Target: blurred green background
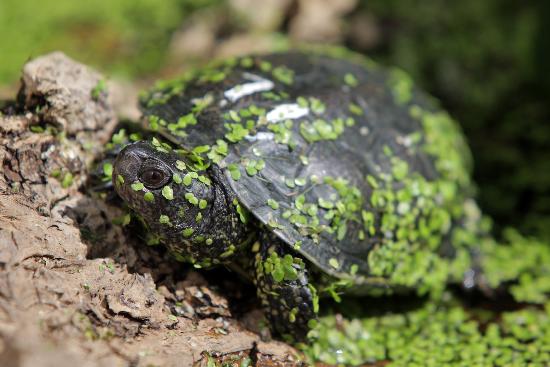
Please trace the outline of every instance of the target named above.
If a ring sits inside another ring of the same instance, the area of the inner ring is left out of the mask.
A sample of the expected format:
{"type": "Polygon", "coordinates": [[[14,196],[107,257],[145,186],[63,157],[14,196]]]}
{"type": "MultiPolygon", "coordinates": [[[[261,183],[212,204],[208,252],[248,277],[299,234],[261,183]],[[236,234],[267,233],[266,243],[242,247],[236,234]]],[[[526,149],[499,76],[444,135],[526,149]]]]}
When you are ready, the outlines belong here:
{"type": "Polygon", "coordinates": [[[89,3],[70,0],[0,0],[0,96],[13,95],[22,64],[28,59],[52,50],[61,50],[80,61],[96,66],[112,79],[120,78],[146,85],[155,78],[168,77],[205,60],[229,55],[270,50],[289,42],[318,42],[340,44],[369,55],[383,64],[399,66],[409,72],[421,86],[439,99],[444,107],[461,122],[473,150],[476,164],[475,177],[480,187],[479,198],[484,211],[494,218],[497,229],[509,225],[520,228],[522,232],[550,238],[550,44],[550,2],[546,0],[424,0],[420,1],[368,0],[98,0],[89,3]]]}

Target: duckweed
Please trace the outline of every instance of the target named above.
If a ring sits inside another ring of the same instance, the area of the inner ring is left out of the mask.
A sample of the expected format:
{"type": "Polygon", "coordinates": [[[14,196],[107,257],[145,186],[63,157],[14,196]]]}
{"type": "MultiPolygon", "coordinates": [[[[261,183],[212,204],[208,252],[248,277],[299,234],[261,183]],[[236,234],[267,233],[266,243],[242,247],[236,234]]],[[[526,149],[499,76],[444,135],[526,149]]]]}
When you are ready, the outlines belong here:
{"type": "Polygon", "coordinates": [[[479,321],[488,317],[495,319],[497,315],[487,315],[487,311],[473,310],[469,312],[447,293],[445,302],[426,302],[422,305],[402,312],[389,311],[382,309],[374,310],[371,315],[360,317],[344,317],[329,315],[320,318],[319,323],[310,333],[316,340],[303,348],[309,362],[320,362],[332,365],[345,365],[354,366],[368,364],[390,366],[447,366],[451,367],[466,366],[547,366],[550,362],[550,303],[546,303],[546,309],[527,308],[517,311],[505,312],[500,315],[500,321],[479,321]]]}

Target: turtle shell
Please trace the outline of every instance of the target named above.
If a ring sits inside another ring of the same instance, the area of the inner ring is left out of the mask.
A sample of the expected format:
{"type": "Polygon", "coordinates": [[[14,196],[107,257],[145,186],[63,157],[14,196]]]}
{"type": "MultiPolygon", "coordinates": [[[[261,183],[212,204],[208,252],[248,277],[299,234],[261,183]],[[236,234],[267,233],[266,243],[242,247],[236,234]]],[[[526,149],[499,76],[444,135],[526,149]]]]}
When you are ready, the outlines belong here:
{"type": "Polygon", "coordinates": [[[468,151],[457,128],[450,119],[435,118],[437,113],[427,98],[413,88],[409,78],[400,71],[385,72],[362,57],[354,61],[316,53],[292,52],[234,59],[213,65],[175,81],[160,84],[142,100],[149,127],[196,156],[200,165],[215,164],[224,170],[228,181],[243,206],[293,249],[330,275],[357,281],[387,276],[383,269],[374,271],[377,258],[371,253],[382,251],[387,241],[405,246],[429,246],[437,252],[462,214],[455,204],[466,196],[458,194],[469,190],[468,151]]]}

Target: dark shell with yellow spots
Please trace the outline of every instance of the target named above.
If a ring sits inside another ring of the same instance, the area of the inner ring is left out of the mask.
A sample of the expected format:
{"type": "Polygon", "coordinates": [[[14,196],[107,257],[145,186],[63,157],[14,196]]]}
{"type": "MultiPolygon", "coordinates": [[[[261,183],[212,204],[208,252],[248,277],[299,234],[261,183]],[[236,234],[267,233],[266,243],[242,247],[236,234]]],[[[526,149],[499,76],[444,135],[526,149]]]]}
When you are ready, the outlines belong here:
{"type": "Polygon", "coordinates": [[[470,155],[459,128],[446,113],[438,111],[428,97],[417,91],[404,73],[398,70],[386,72],[362,57],[339,57],[307,52],[288,52],[279,54],[233,59],[210,66],[177,80],[160,84],[141,99],[148,126],[175,145],[195,154],[200,166],[217,165],[225,175],[238,200],[258,221],[318,268],[339,279],[351,280],[355,284],[382,281],[408,287],[446,281],[450,273],[459,275],[469,267],[470,233],[468,227],[479,218],[472,201],[469,175],[470,155]],[[449,239],[458,239],[448,247],[449,239]]]}

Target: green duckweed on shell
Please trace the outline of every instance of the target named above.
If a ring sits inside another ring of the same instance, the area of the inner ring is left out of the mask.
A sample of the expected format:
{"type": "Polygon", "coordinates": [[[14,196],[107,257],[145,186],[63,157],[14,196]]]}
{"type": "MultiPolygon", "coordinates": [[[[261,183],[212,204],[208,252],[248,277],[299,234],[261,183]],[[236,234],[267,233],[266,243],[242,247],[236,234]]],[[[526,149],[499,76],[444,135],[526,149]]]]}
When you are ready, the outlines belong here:
{"type": "Polygon", "coordinates": [[[279,207],[279,203],[276,201],[272,199],[268,199],[267,203],[273,210],[277,210],[279,207]]]}
{"type": "Polygon", "coordinates": [[[187,194],[186,192],[184,196],[190,204],[194,205],[198,205],[199,203],[199,199],[195,197],[195,196],[193,193],[189,192],[187,194]]]}
{"type": "Polygon", "coordinates": [[[346,73],[344,77],[344,81],[348,86],[353,87],[357,86],[358,85],[358,81],[356,77],[351,73],[346,73]]]}
{"type": "MultiPolygon", "coordinates": [[[[172,176],[174,183],[185,185],[187,190],[209,190],[208,168],[220,168],[235,196],[231,206],[233,223],[255,225],[262,230],[272,230],[289,244],[290,255],[273,252],[260,264],[262,273],[279,283],[296,279],[297,270],[305,265],[299,255],[313,260],[306,263],[334,276],[309,284],[314,294],[330,295],[336,302],[355,283],[372,282],[371,295],[386,295],[406,289],[426,300],[420,307],[394,312],[390,310],[344,319],[342,327],[327,315],[311,333],[319,337],[305,352],[313,360],[329,363],[357,364],[387,361],[394,365],[459,365],[460,357],[470,365],[519,365],[527,359],[540,364],[549,351],[528,337],[539,332],[532,320],[540,316],[543,339],[548,337],[547,315],[539,308],[505,313],[501,322],[483,320],[486,330],[446,292],[447,283],[460,283],[468,271],[480,265],[491,288],[506,283],[516,301],[547,305],[550,291],[550,255],[538,241],[511,234],[504,247],[489,236],[490,228],[474,201],[475,188],[471,181],[471,156],[458,124],[445,112],[437,109],[416,90],[408,76],[403,71],[380,72],[372,62],[346,54],[355,64],[323,59],[312,62],[332,69],[337,77],[329,78],[311,72],[314,87],[328,85],[323,93],[309,85],[301,86],[304,79],[299,66],[310,61],[307,54],[294,59],[297,66],[276,55],[254,57],[216,64],[152,90],[144,106],[153,107],[148,121],[152,130],[167,131],[187,159],[175,163],[181,174],[172,176]],[[224,98],[223,87],[237,88],[253,73],[271,83],[269,89],[235,100],[224,98]],[[365,140],[372,144],[372,151],[361,146],[365,140]],[[352,252],[354,244],[369,250],[352,252]],[[181,117],[171,115],[186,105],[181,117]],[[529,256],[521,253],[526,247],[533,251],[529,256]],[[374,99],[366,90],[379,92],[374,99]],[[220,123],[213,129],[208,123],[220,123]]],[[[180,256],[200,267],[225,261],[238,250],[240,241],[226,247],[220,258],[204,260],[180,256]]],[[[201,238],[188,228],[182,231],[185,242],[217,246],[221,238],[201,238]]],[[[184,198],[202,211],[210,204],[189,191],[184,198]]],[[[162,153],[172,148],[155,137],[151,143],[162,153]]],[[[161,194],[167,200],[174,199],[170,186],[163,187],[161,194]]],[[[207,219],[208,211],[194,212],[196,222],[207,219]]],[[[290,309],[287,320],[296,323],[300,316],[290,309]]],[[[156,199],[149,191],[143,198],[156,199]]],[[[132,189],[147,190],[132,184],[132,189]]]]}
{"type": "Polygon", "coordinates": [[[159,223],[164,224],[170,224],[170,220],[168,216],[166,215],[160,215],[159,219],[159,223]]]}

